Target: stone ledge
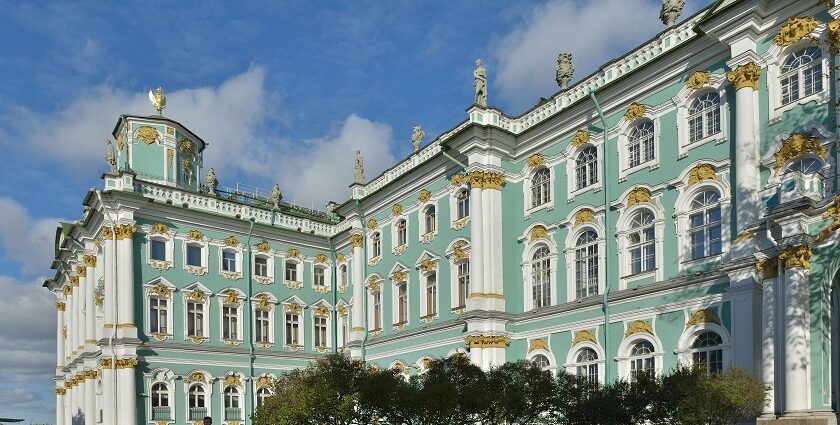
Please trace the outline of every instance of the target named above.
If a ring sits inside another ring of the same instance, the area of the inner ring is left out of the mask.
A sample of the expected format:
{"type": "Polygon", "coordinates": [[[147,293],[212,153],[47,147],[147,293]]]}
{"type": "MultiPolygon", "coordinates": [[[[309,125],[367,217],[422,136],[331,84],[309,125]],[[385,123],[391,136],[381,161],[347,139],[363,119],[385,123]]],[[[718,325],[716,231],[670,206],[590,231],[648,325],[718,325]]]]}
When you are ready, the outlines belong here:
{"type": "Polygon", "coordinates": [[[837,425],[837,422],[836,418],[830,417],[812,417],[810,418],[794,417],[788,418],[758,418],[756,421],[756,425],[837,425]]]}

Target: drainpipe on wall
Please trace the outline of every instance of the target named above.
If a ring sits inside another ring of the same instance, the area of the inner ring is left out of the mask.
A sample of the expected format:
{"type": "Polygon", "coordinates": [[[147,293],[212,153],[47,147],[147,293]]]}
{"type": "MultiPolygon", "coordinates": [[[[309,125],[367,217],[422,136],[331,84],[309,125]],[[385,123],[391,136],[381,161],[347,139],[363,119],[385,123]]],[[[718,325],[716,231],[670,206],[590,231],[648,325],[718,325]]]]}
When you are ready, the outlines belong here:
{"type": "MultiPolygon", "coordinates": [[[[367,245],[366,241],[363,245],[363,277],[362,282],[358,282],[358,284],[364,285],[364,278],[367,274],[367,245]]],[[[367,327],[366,325],[360,348],[362,362],[365,362],[366,354],[365,346],[367,341],[368,335],[367,327]]],[[[368,297],[363,288],[363,323],[367,323],[368,311],[368,297]]],[[[357,216],[359,216],[362,226],[364,226],[365,218],[362,214],[359,200],[355,200],[355,205],[357,216]]],[[[364,229],[361,230],[364,234],[364,229]]]]}
{"type": "MultiPolygon", "coordinates": [[[[253,339],[254,331],[254,327],[252,315],[251,301],[252,293],[252,270],[251,261],[252,253],[251,240],[255,219],[251,217],[249,227],[246,246],[247,246],[248,259],[243,263],[247,264],[247,289],[248,291],[246,300],[248,304],[246,304],[246,311],[248,316],[249,330],[249,357],[248,355],[249,373],[248,380],[251,382],[252,394],[254,390],[254,382],[253,378],[254,372],[254,344],[253,339]]],[[[248,423],[249,415],[245,415],[244,425],[248,423]]]]}
{"type": "Polygon", "coordinates": [[[604,339],[603,343],[605,356],[604,362],[605,374],[605,384],[609,378],[610,361],[608,360],[609,356],[609,312],[608,295],[611,289],[610,284],[610,262],[611,254],[610,245],[613,238],[609,237],[610,216],[609,177],[609,170],[607,162],[608,156],[608,127],[602,110],[598,101],[594,90],[589,92],[601,121],[603,130],[603,146],[602,153],[603,159],[601,168],[603,176],[603,187],[605,206],[604,220],[605,232],[605,253],[604,257],[605,261],[604,273],[605,277],[605,290],[603,296],[602,307],[604,314],[604,339]]]}

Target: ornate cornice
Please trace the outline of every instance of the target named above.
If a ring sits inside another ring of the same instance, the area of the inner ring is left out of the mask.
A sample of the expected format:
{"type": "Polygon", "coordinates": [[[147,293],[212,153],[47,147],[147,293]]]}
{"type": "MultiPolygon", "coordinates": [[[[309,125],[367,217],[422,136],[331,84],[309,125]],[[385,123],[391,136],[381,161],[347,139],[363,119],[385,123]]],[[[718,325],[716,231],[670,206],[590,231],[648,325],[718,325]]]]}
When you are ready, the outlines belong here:
{"type": "Polygon", "coordinates": [[[501,190],[505,182],[505,175],[500,173],[479,171],[473,171],[468,174],[468,181],[471,187],[481,189],[501,190]]]}
{"type": "Polygon", "coordinates": [[[710,309],[701,309],[692,314],[685,326],[685,330],[693,326],[704,323],[713,323],[721,326],[721,321],[717,314],[710,309]]]}
{"type": "Polygon", "coordinates": [[[780,252],[778,257],[783,263],[785,269],[794,268],[801,268],[806,269],[810,268],[810,259],[812,252],[810,245],[800,245],[798,246],[792,246],[785,249],[780,252]]]}
{"type": "Polygon", "coordinates": [[[130,358],[127,358],[123,359],[117,359],[116,364],[116,368],[119,369],[130,369],[136,367],[139,363],[137,359],[130,358]]]}
{"type": "Polygon", "coordinates": [[[653,336],[654,332],[650,323],[640,320],[636,320],[630,324],[625,332],[625,337],[635,334],[640,333],[647,333],[653,336]]]}
{"type": "Polygon", "coordinates": [[[490,336],[475,335],[471,336],[467,336],[464,340],[465,344],[471,348],[507,348],[510,343],[510,338],[506,336],[490,336]]]}
{"type": "Polygon", "coordinates": [[[702,181],[709,180],[717,181],[717,177],[715,169],[711,164],[701,163],[692,168],[688,176],[688,180],[687,184],[690,187],[702,181]]]}
{"type": "Polygon", "coordinates": [[[775,159],[774,170],[777,172],[789,161],[803,155],[810,154],[817,155],[824,159],[827,157],[827,152],[820,142],[819,138],[806,136],[798,133],[793,133],[786,139],[782,143],[779,149],[774,155],[775,159]]]}
{"type": "Polygon", "coordinates": [[[737,91],[743,88],[751,88],[757,91],[758,89],[759,81],[761,73],[761,68],[754,63],[751,62],[744,65],[739,66],[733,70],[727,73],[727,78],[733,85],[737,91]]]}
{"type": "Polygon", "coordinates": [[[595,335],[592,331],[588,330],[583,330],[576,332],[571,344],[573,346],[583,342],[590,342],[597,345],[597,339],[595,335]]]}
{"type": "Polygon", "coordinates": [[[773,38],[773,44],[783,47],[793,44],[806,37],[809,37],[816,28],[821,25],[820,21],[812,17],[791,17],[781,28],[779,33],[773,38]]]}

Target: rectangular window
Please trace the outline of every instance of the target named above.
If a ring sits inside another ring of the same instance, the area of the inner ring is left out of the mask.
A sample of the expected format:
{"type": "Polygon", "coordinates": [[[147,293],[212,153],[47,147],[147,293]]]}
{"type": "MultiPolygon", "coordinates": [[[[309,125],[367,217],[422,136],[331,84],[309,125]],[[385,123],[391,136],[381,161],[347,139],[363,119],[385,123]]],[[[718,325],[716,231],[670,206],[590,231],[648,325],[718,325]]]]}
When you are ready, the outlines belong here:
{"type": "Polygon", "coordinates": [[[195,245],[189,245],[188,243],[186,252],[187,256],[187,265],[189,266],[202,267],[202,247],[195,245]]]}
{"type": "Polygon", "coordinates": [[[232,251],[223,251],[222,256],[222,267],[223,271],[233,272],[237,272],[236,265],[236,253],[232,251]]]}
{"type": "Polygon", "coordinates": [[[397,316],[398,323],[406,323],[408,314],[408,303],[407,284],[403,283],[398,286],[398,304],[397,308],[398,312],[398,318],[397,316]]]}
{"type": "Polygon", "coordinates": [[[314,270],[314,285],[322,287],[325,286],[325,268],[321,267],[315,267],[314,270]]]}
{"type": "Polygon", "coordinates": [[[470,289],[469,290],[470,281],[469,268],[470,266],[468,261],[460,263],[457,267],[458,273],[458,307],[465,307],[466,303],[466,299],[468,298],[470,289]]]}
{"type": "Polygon", "coordinates": [[[381,317],[381,292],[377,292],[372,295],[373,301],[373,307],[372,311],[373,317],[373,330],[379,330],[382,328],[381,317]]]}
{"type": "Polygon", "coordinates": [[[222,310],[223,312],[223,339],[228,340],[238,340],[238,308],[231,306],[223,306],[222,310]]]}
{"type": "Polygon", "coordinates": [[[427,276],[426,281],[426,315],[429,316],[437,314],[437,284],[436,273],[432,273],[427,276]]]}
{"type": "Polygon", "coordinates": [[[190,301],[187,304],[187,337],[204,337],[203,328],[204,314],[203,303],[190,301]]]}
{"type": "Polygon", "coordinates": [[[255,257],[255,275],[262,277],[268,277],[268,259],[264,257],[255,257]]]}
{"type": "Polygon", "coordinates": [[[153,239],[151,241],[150,256],[152,260],[161,261],[166,261],[166,242],[161,240],[153,239]]]}
{"type": "Polygon", "coordinates": [[[349,338],[348,327],[348,317],[344,316],[339,318],[340,326],[339,336],[340,340],[339,343],[339,347],[345,347],[347,343],[349,338]]]}
{"type": "Polygon", "coordinates": [[[154,333],[167,334],[168,307],[168,300],[159,298],[154,298],[150,298],[150,332],[154,333]]]}
{"type": "Polygon", "coordinates": [[[300,325],[299,320],[299,315],[292,313],[286,313],[286,345],[293,346],[299,345],[299,329],[300,325]]]}
{"type": "Polygon", "coordinates": [[[636,143],[629,146],[629,165],[631,168],[637,166],[641,163],[641,151],[640,144],[636,143]]]}
{"type": "Polygon", "coordinates": [[[287,261],[285,265],[285,280],[288,282],[298,282],[297,263],[287,261]]]}
{"type": "Polygon", "coordinates": [[[269,311],[261,309],[255,310],[256,330],[256,342],[266,343],[270,342],[270,328],[269,311]]]}
{"type": "Polygon", "coordinates": [[[690,142],[693,143],[702,139],[703,139],[703,119],[702,115],[694,118],[689,121],[690,142]]]}
{"type": "Polygon", "coordinates": [[[799,78],[798,73],[794,73],[786,78],[781,78],[782,100],[782,104],[788,104],[794,102],[800,98],[799,91],[799,78]]]}
{"type": "Polygon", "coordinates": [[[577,376],[585,378],[589,383],[598,383],[598,364],[589,364],[587,365],[581,365],[577,366],[576,371],[577,376]]]}
{"type": "Polygon", "coordinates": [[[314,320],[315,331],[314,340],[314,346],[323,348],[327,346],[327,318],[320,316],[316,316],[314,320]]]}

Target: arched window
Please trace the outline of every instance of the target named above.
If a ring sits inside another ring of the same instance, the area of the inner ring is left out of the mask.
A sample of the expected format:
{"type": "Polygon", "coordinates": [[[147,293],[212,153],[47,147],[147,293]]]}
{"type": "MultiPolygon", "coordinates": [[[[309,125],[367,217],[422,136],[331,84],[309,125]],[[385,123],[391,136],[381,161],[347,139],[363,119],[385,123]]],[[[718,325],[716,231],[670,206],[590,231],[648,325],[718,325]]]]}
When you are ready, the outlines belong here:
{"type": "Polygon", "coordinates": [[[550,362],[549,360],[545,355],[541,354],[536,354],[531,358],[531,362],[542,369],[546,369],[550,366],[550,362]]]}
{"type": "Polygon", "coordinates": [[[259,408],[265,405],[266,401],[271,395],[270,390],[266,387],[262,387],[257,390],[256,395],[256,406],[259,410],[259,408]]]}
{"type": "Polygon", "coordinates": [[[656,269],[654,215],[648,211],[639,211],[633,218],[631,222],[631,232],[629,236],[630,245],[629,249],[630,255],[630,268],[632,274],[638,274],[656,269]]]}
{"type": "Polygon", "coordinates": [[[457,219],[462,219],[468,217],[470,214],[470,206],[469,193],[467,190],[460,191],[457,196],[457,219]]]}
{"type": "Polygon", "coordinates": [[[241,411],[240,394],[239,389],[233,386],[229,386],[224,389],[224,417],[226,421],[237,421],[241,420],[241,411]]]}
{"type": "Polygon", "coordinates": [[[628,167],[631,168],[652,160],[655,158],[654,136],[654,124],[650,121],[646,121],[635,126],[630,132],[628,143],[628,167]]]}
{"type": "Polygon", "coordinates": [[[598,239],[597,234],[593,231],[589,230],[580,235],[577,240],[575,250],[575,270],[576,292],[577,298],[584,298],[598,293],[598,277],[599,273],[598,266],[598,239]]]}
{"type": "Polygon", "coordinates": [[[805,174],[811,174],[819,172],[822,168],[823,165],[821,160],[813,157],[802,157],[804,158],[799,158],[790,163],[790,164],[786,169],[786,171],[791,172],[799,172],[805,174]]]}
{"type": "Polygon", "coordinates": [[[156,383],[152,386],[151,393],[152,420],[167,420],[171,419],[171,414],[170,407],[168,386],[163,383],[156,383]]]}
{"type": "Polygon", "coordinates": [[[702,369],[711,374],[719,372],[723,370],[723,351],[721,347],[722,339],[720,335],[711,331],[705,331],[698,335],[690,347],[692,351],[692,361],[694,366],[702,369]]]}
{"type": "Polygon", "coordinates": [[[722,253],[721,226],[721,221],[720,194],[715,190],[705,190],[696,196],[691,203],[691,210],[689,214],[689,229],[691,252],[691,259],[697,259],[722,253]]]}
{"type": "Polygon", "coordinates": [[[689,110],[689,140],[691,144],[721,132],[721,122],[720,97],[718,93],[714,92],[710,92],[696,98],[693,102],[689,110]]]}
{"type": "Polygon", "coordinates": [[[781,101],[782,105],[786,105],[823,90],[822,65],[822,52],[820,48],[811,46],[801,49],[789,56],[782,65],[781,70],[781,101]]]}
{"type": "Polygon", "coordinates": [[[599,381],[598,360],[597,352],[590,348],[583,348],[578,353],[576,357],[576,375],[585,379],[591,383],[596,383],[599,381]]]}
{"type": "Polygon", "coordinates": [[[630,354],[630,378],[631,382],[635,382],[641,377],[645,375],[649,376],[653,376],[655,372],[655,366],[654,347],[649,341],[643,340],[636,343],[632,348],[630,354]]]}
{"type": "Polygon", "coordinates": [[[575,168],[576,182],[576,189],[580,190],[581,189],[597,183],[598,179],[597,162],[598,161],[596,148],[591,146],[586,148],[577,156],[575,168]]]}
{"type": "Polygon", "coordinates": [[[380,233],[376,232],[371,236],[372,242],[372,258],[380,257],[382,253],[381,238],[380,233]]]}
{"type": "Polygon", "coordinates": [[[205,391],[202,385],[196,384],[189,388],[188,396],[189,416],[189,421],[198,421],[203,419],[207,414],[205,395],[205,391]]]}
{"type": "Polygon", "coordinates": [[[541,308],[551,305],[551,295],[550,282],[551,266],[548,248],[543,246],[536,251],[532,258],[532,292],[533,308],[541,308]]]}
{"type": "Polygon", "coordinates": [[[424,211],[424,234],[435,232],[436,228],[436,210],[434,205],[429,205],[424,211]]]}
{"type": "Polygon", "coordinates": [[[396,227],[397,231],[397,242],[396,246],[404,246],[407,242],[407,225],[406,220],[399,220],[396,227]]]}
{"type": "Polygon", "coordinates": [[[546,168],[542,168],[534,174],[531,184],[531,207],[533,208],[544,204],[550,202],[551,198],[550,187],[550,171],[546,168]]]}

